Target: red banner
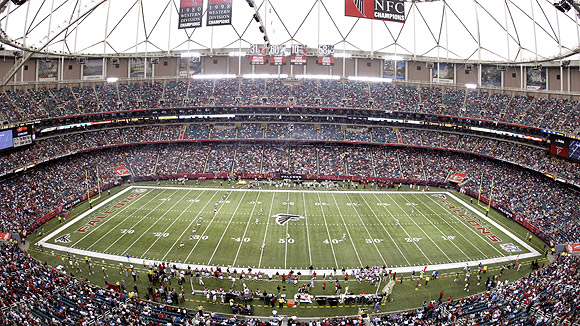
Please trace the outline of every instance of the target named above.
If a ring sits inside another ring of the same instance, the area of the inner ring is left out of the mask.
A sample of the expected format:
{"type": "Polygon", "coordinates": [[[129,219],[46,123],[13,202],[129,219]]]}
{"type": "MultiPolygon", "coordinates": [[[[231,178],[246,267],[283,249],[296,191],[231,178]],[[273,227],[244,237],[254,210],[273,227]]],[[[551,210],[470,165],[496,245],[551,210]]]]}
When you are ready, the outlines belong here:
{"type": "Polygon", "coordinates": [[[126,168],[122,166],[117,166],[119,167],[115,167],[114,170],[117,174],[118,175],[122,177],[130,176],[130,171],[126,168]]]}
{"type": "Polygon", "coordinates": [[[11,237],[11,234],[7,233],[0,233],[0,241],[9,241],[11,237]]]}
{"type": "Polygon", "coordinates": [[[571,244],[567,245],[567,252],[570,253],[580,253],[580,244],[571,244]]]}
{"type": "Polygon", "coordinates": [[[329,65],[334,65],[335,61],[335,58],[333,57],[318,57],[318,64],[322,65],[331,66],[329,65]]]}
{"type": "Polygon", "coordinates": [[[460,183],[464,180],[467,175],[468,174],[462,173],[456,173],[448,180],[451,182],[456,183],[460,183]]]}

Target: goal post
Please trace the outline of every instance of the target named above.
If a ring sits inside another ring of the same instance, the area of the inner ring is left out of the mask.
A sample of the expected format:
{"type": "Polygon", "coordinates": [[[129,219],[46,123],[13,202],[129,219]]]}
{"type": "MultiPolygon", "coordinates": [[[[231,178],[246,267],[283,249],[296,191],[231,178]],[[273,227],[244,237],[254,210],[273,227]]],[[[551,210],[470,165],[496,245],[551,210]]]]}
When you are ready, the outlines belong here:
{"type": "Polygon", "coordinates": [[[491,207],[491,203],[493,198],[494,178],[492,176],[491,183],[489,193],[489,198],[487,198],[488,202],[486,207],[485,202],[482,204],[481,198],[482,194],[483,184],[483,172],[481,173],[480,184],[478,194],[478,199],[477,204],[488,212],[489,212],[491,207]]]}

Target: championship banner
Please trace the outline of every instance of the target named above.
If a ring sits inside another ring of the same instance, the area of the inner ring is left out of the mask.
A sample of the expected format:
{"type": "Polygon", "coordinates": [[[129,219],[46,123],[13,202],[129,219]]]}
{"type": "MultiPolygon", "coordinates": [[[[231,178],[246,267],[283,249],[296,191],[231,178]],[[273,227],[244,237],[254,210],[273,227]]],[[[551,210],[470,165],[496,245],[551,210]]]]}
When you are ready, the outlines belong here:
{"type": "Polygon", "coordinates": [[[567,245],[567,252],[570,253],[580,253],[580,244],[571,244],[567,245]]]}
{"type": "Polygon", "coordinates": [[[318,48],[318,64],[327,66],[334,65],[335,61],[334,54],[334,45],[319,45],[318,48]]]}
{"type": "Polygon", "coordinates": [[[0,233],[0,241],[9,241],[11,237],[11,234],[7,233],[0,233]]]}
{"type": "Polygon", "coordinates": [[[460,183],[464,180],[467,175],[468,174],[462,173],[456,173],[448,180],[451,182],[456,183],[460,183]]]}
{"type": "Polygon", "coordinates": [[[308,48],[306,45],[298,44],[293,44],[291,47],[291,55],[290,59],[291,65],[306,65],[307,61],[307,54],[308,48]]]}
{"type": "Polygon", "coordinates": [[[405,23],[405,7],[404,0],[345,0],[345,16],[391,21],[405,23]]]}
{"type": "Polygon", "coordinates": [[[255,65],[262,65],[267,63],[267,57],[266,57],[268,49],[266,45],[264,44],[252,44],[250,47],[250,64],[255,65]]]}
{"type": "Polygon", "coordinates": [[[270,64],[273,65],[285,65],[287,60],[286,55],[286,46],[284,45],[271,45],[269,54],[270,56],[270,64]]]}
{"type": "Polygon", "coordinates": [[[130,173],[128,169],[123,166],[119,166],[114,168],[115,173],[117,173],[117,175],[123,177],[130,176],[130,173]]]}
{"type": "Polygon", "coordinates": [[[200,27],[202,26],[203,6],[203,0],[181,0],[179,15],[179,21],[178,28],[181,29],[200,27]]]}
{"type": "Polygon", "coordinates": [[[232,0],[208,0],[209,2],[207,13],[207,26],[231,25],[232,13],[232,0]]]}

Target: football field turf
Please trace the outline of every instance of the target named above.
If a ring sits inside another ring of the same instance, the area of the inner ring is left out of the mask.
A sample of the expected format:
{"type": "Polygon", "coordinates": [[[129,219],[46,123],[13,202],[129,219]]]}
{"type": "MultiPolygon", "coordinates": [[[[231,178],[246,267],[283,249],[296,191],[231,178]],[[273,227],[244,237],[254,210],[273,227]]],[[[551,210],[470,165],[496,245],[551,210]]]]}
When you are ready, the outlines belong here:
{"type": "Polygon", "coordinates": [[[120,192],[62,226],[39,242],[46,248],[60,250],[82,255],[125,262],[129,260],[148,263],[166,261],[205,266],[230,266],[266,269],[305,269],[327,270],[333,267],[351,269],[363,266],[384,265],[406,271],[421,269],[425,266],[435,269],[455,268],[480,262],[487,264],[532,257],[539,254],[525,242],[460,199],[451,192],[343,191],[219,189],[207,188],[132,186],[120,192]]]}

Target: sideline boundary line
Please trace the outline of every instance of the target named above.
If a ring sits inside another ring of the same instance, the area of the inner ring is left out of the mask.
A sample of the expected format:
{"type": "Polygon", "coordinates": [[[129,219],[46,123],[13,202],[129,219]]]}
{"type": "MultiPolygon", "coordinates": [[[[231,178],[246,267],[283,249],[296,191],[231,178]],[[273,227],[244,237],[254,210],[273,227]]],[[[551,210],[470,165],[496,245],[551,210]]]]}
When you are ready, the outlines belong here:
{"type": "MultiPolygon", "coordinates": [[[[72,225],[106,204],[129,191],[136,188],[145,188],[154,189],[169,188],[185,190],[193,189],[198,190],[212,189],[213,191],[222,189],[208,188],[152,187],[150,186],[131,186],[126,189],[114,195],[110,198],[90,209],[51,233],[49,235],[37,242],[37,244],[42,244],[45,249],[49,249],[56,250],[82,256],[87,256],[114,261],[148,265],[150,266],[162,262],[162,260],[156,260],[136,258],[128,258],[124,256],[113,255],[62,246],[46,242],[55,236],[72,225]]],[[[446,194],[469,209],[475,214],[484,219],[510,237],[515,241],[530,251],[529,253],[486,259],[470,261],[464,261],[457,263],[451,263],[428,265],[427,270],[431,271],[463,268],[467,265],[472,266],[476,266],[480,263],[484,265],[508,262],[541,256],[541,254],[529,245],[501,225],[489,218],[454,195],[448,192],[428,192],[432,194],[439,193],[446,194]]],[[[426,265],[415,265],[417,266],[399,267],[390,268],[394,272],[407,273],[421,269],[426,265]]],[[[174,263],[180,269],[211,268],[215,266],[178,263],[174,263]]],[[[223,189],[223,191],[260,191],[265,192],[269,191],[274,192],[311,192],[300,190],[271,190],[223,189]]],[[[264,273],[289,272],[289,270],[281,269],[272,269],[256,268],[255,271],[260,271],[264,273]]],[[[365,191],[352,191],[351,193],[389,193],[393,194],[400,193],[425,193],[423,192],[387,192],[365,191]]],[[[294,269],[295,273],[299,271],[306,275],[310,274],[310,269],[294,269]]],[[[311,191],[314,193],[339,193],[347,191],[311,191]]],[[[332,269],[327,270],[319,269],[317,273],[332,273],[332,269]]]]}

